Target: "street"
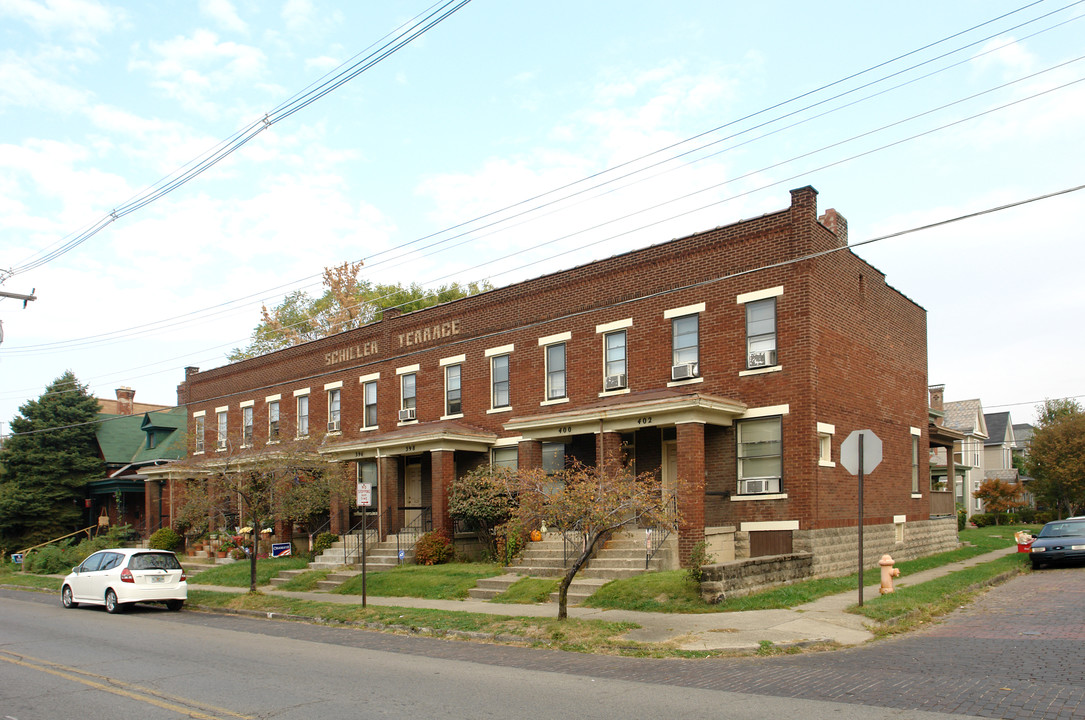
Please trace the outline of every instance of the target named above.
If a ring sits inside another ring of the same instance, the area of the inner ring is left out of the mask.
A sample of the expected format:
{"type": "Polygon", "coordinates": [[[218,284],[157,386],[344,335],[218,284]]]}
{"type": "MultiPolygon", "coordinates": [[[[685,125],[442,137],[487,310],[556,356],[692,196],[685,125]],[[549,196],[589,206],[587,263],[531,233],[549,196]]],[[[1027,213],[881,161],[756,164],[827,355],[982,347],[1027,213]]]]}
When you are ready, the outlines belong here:
{"type": "Polygon", "coordinates": [[[975,716],[993,718],[1085,718],[1085,673],[1081,661],[1085,627],[1085,569],[1071,567],[1028,574],[987,592],[978,602],[932,627],[905,637],[842,651],[767,658],[675,660],[606,657],[400,636],[351,629],[193,612],[171,613],[149,605],[115,617],[96,607],[63,611],[56,596],[0,589],[0,717],[27,720],[42,718],[294,718],[579,717],[687,717],[922,718],[975,716]]]}

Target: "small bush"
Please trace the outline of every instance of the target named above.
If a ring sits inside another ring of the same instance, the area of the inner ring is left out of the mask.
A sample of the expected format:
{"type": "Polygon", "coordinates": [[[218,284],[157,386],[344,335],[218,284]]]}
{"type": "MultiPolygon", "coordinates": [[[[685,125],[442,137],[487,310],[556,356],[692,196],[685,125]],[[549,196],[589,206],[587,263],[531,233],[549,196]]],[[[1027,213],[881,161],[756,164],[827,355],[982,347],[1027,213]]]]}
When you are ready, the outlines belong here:
{"type": "Polygon", "coordinates": [[[993,513],[977,513],[970,517],[971,522],[978,528],[986,527],[997,524],[997,516],[993,513]]]}
{"type": "Polygon", "coordinates": [[[158,549],[171,551],[175,551],[180,548],[183,538],[170,528],[166,527],[162,527],[153,533],[149,539],[148,543],[148,547],[152,549],[158,549]]]}
{"type": "Polygon", "coordinates": [[[690,554],[690,565],[687,571],[687,575],[691,581],[697,584],[701,583],[703,579],[703,566],[712,563],[714,558],[709,556],[707,542],[702,540],[694,545],[690,554]]]}
{"type": "Polygon", "coordinates": [[[238,547],[231,550],[229,554],[230,557],[235,560],[243,560],[248,558],[248,555],[243,548],[238,547]]]}
{"type": "Polygon", "coordinates": [[[339,540],[339,535],[329,532],[325,532],[318,535],[314,542],[314,555],[319,555],[330,547],[339,540]]]}
{"type": "Polygon", "coordinates": [[[425,565],[434,565],[447,563],[454,558],[454,548],[446,533],[440,531],[427,533],[420,537],[415,547],[415,559],[418,564],[425,565]]]}

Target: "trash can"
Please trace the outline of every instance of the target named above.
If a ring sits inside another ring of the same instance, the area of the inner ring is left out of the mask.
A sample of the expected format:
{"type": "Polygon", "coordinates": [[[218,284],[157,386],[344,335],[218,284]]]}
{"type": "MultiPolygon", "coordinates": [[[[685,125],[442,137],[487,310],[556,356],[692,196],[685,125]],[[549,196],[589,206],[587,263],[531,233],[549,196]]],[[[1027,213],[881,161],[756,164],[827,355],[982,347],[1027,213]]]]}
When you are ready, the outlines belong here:
{"type": "Polygon", "coordinates": [[[1017,553],[1029,553],[1032,545],[1035,539],[1031,534],[1023,531],[1019,531],[1015,533],[1015,540],[1017,544],[1017,553]]]}
{"type": "Polygon", "coordinates": [[[1029,553],[1032,545],[1034,541],[1029,541],[1026,543],[1017,542],[1017,553],[1029,553]]]}

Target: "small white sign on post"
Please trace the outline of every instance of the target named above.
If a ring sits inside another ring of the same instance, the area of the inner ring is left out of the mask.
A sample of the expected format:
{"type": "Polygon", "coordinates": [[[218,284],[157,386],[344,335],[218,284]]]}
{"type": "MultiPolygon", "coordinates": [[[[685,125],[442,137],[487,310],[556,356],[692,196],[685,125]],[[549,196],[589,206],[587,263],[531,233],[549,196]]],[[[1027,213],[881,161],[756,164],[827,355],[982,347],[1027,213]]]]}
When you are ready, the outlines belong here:
{"type": "Polygon", "coordinates": [[[357,488],[357,505],[360,507],[370,507],[372,503],[372,486],[367,483],[358,483],[357,488]]]}

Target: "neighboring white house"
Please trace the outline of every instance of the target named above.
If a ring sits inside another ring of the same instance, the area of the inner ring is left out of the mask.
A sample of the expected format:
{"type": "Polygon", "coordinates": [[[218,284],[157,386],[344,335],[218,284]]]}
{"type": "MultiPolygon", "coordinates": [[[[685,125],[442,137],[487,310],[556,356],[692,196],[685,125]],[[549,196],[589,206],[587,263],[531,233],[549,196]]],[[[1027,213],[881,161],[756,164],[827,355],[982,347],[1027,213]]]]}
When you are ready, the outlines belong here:
{"type": "Polygon", "coordinates": [[[960,401],[948,401],[944,403],[945,426],[963,433],[966,437],[955,446],[955,459],[957,463],[958,477],[954,491],[956,502],[965,508],[968,516],[983,512],[983,503],[972,496],[985,479],[985,445],[989,437],[981,402],[978,398],[960,401]]]}

